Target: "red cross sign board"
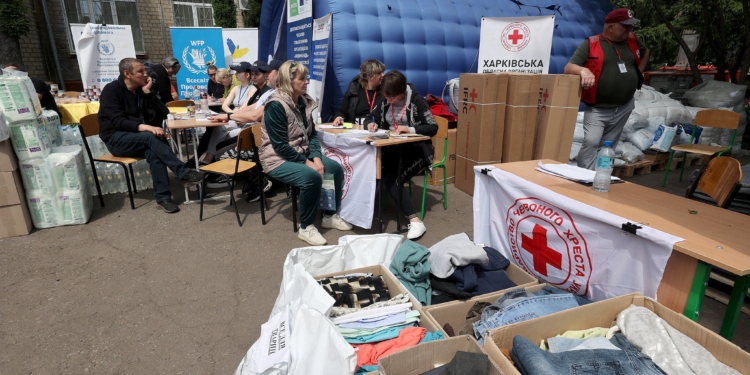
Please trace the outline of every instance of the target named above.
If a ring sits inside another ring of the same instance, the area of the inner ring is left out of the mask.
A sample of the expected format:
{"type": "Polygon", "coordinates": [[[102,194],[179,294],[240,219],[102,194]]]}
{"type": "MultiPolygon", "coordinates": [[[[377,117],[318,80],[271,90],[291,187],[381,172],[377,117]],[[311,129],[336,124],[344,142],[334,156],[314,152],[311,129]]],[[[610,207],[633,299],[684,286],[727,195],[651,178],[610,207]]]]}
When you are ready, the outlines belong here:
{"type": "Polygon", "coordinates": [[[482,18],[482,23],[480,35],[479,60],[478,73],[507,72],[520,72],[538,74],[547,74],[548,70],[554,27],[554,16],[539,16],[537,17],[512,17],[482,18]]]}

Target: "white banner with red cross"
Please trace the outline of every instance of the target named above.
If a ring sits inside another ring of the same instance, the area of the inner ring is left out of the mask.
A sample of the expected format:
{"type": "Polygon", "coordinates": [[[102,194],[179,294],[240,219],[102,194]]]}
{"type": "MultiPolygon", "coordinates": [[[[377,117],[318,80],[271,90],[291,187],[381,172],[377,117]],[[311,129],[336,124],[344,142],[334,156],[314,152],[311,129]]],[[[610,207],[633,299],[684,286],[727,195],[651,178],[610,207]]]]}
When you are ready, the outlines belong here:
{"type": "Polygon", "coordinates": [[[474,242],[493,247],[531,275],[558,288],[597,301],[635,292],[654,298],[675,243],[683,239],[637,223],[641,227],[633,234],[623,230],[623,224],[633,223],[626,219],[559,194],[505,171],[492,167],[476,166],[475,170],[474,211],[474,242]]]}
{"type": "Polygon", "coordinates": [[[373,146],[368,144],[362,139],[346,137],[338,137],[333,134],[322,131],[317,132],[321,147],[327,157],[339,163],[344,171],[344,179],[342,187],[342,200],[339,215],[348,222],[361,228],[370,229],[372,225],[375,203],[377,174],[376,167],[377,149],[373,146]]]}
{"type": "Polygon", "coordinates": [[[509,72],[521,72],[539,74],[548,74],[553,35],[555,15],[547,16],[525,17],[482,17],[478,58],[478,73],[509,72]]]}

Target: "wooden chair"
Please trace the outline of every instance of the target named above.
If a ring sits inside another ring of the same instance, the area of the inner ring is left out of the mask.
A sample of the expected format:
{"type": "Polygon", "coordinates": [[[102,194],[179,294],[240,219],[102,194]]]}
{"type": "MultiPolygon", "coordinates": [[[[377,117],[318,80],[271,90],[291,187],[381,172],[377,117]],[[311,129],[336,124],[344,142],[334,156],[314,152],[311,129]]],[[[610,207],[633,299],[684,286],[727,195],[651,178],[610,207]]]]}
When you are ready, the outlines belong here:
{"type": "Polygon", "coordinates": [[[91,166],[101,206],[104,207],[104,203],[98,178],[94,162],[113,163],[121,166],[125,174],[131,206],[131,209],[135,209],[133,196],[133,192],[137,193],[132,164],[144,159],[143,157],[116,157],[110,153],[93,159],[86,137],[100,134],[99,133],[98,114],[90,114],[81,118],[79,127],[85,148],[90,160],[92,161],[91,166]]]}
{"type": "Polygon", "coordinates": [[[715,109],[701,110],[697,114],[694,123],[695,126],[713,127],[725,129],[734,129],[730,143],[728,147],[718,146],[712,146],[697,144],[693,144],[695,135],[695,131],[693,131],[690,144],[675,145],[671,147],[669,160],[667,166],[662,186],[665,186],[668,174],[675,151],[681,151],[685,154],[683,161],[679,181],[682,181],[685,165],[688,153],[695,153],[705,155],[711,155],[722,156],[722,154],[731,152],[741,115],[733,111],[715,109]]]}
{"type": "MultiPolygon", "coordinates": [[[[432,169],[438,168],[442,168],[443,172],[443,185],[444,189],[443,196],[443,205],[445,210],[447,210],[447,174],[445,162],[448,154],[448,120],[439,116],[434,116],[435,119],[438,125],[438,131],[435,138],[440,139],[444,139],[444,147],[442,160],[432,165],[432,169]]],[[[420,220],[424,220],[425,208],[425,204],[428,180],[429,170],[425,170],[425,175],[423,187],[422,207],[420,220]]],[[[410,182],[410,195],[411,193],[411,180],[410,182]]]]}
{"type": "Polygon", "coordinates": [[[166,103],[167,108],[168,107],[186,107],[190,104],[195,104],[195,101],[191,100],[176,100],[178,101],[173,101],[166,103]]]}
{"type": "MultiPolygon", "coordinates": [[[[230,181],[230,206],[234,206],[237,220],[240,227],[242,226],[237,207],[237,203],[234,197],[234,189],[237,178],[239,174],[255,168],[258,180],[258,187],[261,196],[260,200],[262,223],[266,225],[265,212],[268,204],[263,190],[262,181],[262,172],[260,165],[257,144],[260,144],[260,125],[258,124],[241,131],[238,137],[237,148],[237,159],[223,159],[205,166],[199,168],[202,172],[217,174],[224,176],[230,181]],[[254,155],[252,162],[241,160],[241,152],[252,150],[254,155]],[[254,131],[256,127],[258,130],[254,131]]],[[[203,205],[205,194],[201,194],[200,219],[202,222],[203,212],[203,205]]],[[[202,183],[202,191],[206,190],[206,184],[205,179],[202,183]]]]}
{"type": "Polygon", "coordinates": [[[720,207],[727,208],[731,205],[732,201],[741,187],[742,172],[740,162],[734,158],[726,157],[716,157],[709,162],[701,171],[696,180],[688,189],[686,193],[686,198],[691,199],[696,189],[698,189],[710,196],[716,203],[720,207]]]}
{"type": "Polygon", "coordinates": [[[76,98],[77,98],[83,93],[81,92],[69,91],[65,91],[64,94],[65,97],[76,98]]]}

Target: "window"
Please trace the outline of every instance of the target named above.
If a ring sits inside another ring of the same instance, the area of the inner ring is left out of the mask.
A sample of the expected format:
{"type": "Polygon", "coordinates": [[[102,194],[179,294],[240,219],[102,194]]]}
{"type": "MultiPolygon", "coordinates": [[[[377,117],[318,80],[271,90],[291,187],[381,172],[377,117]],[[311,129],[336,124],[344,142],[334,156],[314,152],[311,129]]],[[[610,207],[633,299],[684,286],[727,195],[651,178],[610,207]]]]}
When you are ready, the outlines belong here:
{"type": "Polygon", "coordinates": [[[70,31],[70,24],[102,23],[118,25],[130,25],[132,31],[135,50],[137,54],[145,54],[144,44],[137,4],[135,0],[63,0],[64,9],[68,26],[68,35],[70,51],[74,53],[75,49],[70,31]]]}
{"type": "Polygon", "coordinates": [[[180,27],[214,27],[213,11],[210,0],[174,0],[173,3],[174,25],[180,27]]]}

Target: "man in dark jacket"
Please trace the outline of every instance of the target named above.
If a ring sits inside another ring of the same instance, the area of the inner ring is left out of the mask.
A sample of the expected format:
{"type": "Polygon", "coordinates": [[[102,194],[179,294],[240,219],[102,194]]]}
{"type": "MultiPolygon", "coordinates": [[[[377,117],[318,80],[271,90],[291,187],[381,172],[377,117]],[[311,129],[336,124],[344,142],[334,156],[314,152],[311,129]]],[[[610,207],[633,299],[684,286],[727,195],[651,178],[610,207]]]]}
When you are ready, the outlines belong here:
{"type": "Polygon", "coordinates": [[[173,57],[167,57],[158,65],[154,65],[152,69],[147,72],[153,83],[153,88],[161,102],[165,104],[174,100],[171,93],[171,76],[177,74],[181,67],[179,61],[173,57]]]}
{"type": "Polygon", "coordinates": [[[119,79],[105,86],[100,97],[100,110],[98,114],[100,137],[112,154],[119,157],[145,157],[150,166],[153,181],[154,193],[158,206],[168,213],[178,212],[179,208],[171,199],[167,166],[183,182],[193,184],[200,182],[204,173],[187,168],[174,154],[165,140],[167,134],[160,125],[170,111],[156,96],[155,92],[151,90],[153,82],[147,74],[144,66],[138,59],[126,58],[119,63],[119,79]]]}

